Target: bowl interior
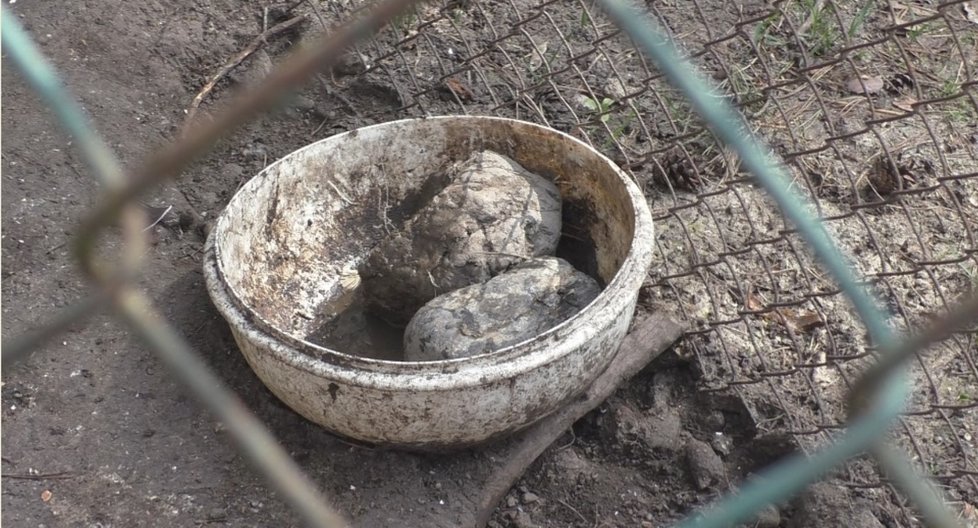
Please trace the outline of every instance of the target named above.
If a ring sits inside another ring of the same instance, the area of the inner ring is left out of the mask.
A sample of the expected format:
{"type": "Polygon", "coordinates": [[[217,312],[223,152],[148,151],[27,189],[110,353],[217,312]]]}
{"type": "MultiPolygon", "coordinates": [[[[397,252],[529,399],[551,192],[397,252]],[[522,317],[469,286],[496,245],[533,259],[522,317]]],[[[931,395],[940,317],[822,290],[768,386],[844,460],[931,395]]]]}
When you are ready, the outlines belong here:
{"type": "Polygon", "coordinates": [[[557,254],[604,284],[611,282],[629,253],[635,229],[635,211],[628,190],[616,169],[606,158],[569,136],[533,124],[499,118],[445,117],[392,122],[352,131],[311,144],[275,162],[242,187],[232,199],[215,226],[217,261],[229,291],[245,311],[283,335],[312,344],[305,348],[321,354],[339,353],[379,359],[399,359],[402,332],[365,314],[358,299],[356,267],[379,240],[398,228],[439,189],[446,168],[477,150],[490,149],[511,157],[529,170],[556,182],[563,200],[563,233],[557,254]]]}

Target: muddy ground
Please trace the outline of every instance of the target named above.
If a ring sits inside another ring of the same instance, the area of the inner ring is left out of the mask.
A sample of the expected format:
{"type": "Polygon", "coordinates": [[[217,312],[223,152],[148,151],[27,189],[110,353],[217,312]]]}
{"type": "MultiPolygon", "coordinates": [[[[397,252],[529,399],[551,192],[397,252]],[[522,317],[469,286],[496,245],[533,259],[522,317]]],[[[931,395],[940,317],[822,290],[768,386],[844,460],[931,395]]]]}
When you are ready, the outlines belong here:
{"type": "MultiPolygon", "coordinates": [[[[582,137],[629,169],[645,187],[656,219],[659,250],[640,309],[672,309],[696,331],[577,424],[536,461],[496,510],[491,526],[657,526],[682,518],[781,456],[823,442],[840,424],[845,386],[867,351],[864,333],[837,294],[804,295],[831,289],[793,238],[739,247],[781,235],[781,219],[758,190],[741,181],[736,162],[696,128],[678,95],[648,77],[642,59],[620,38],[589,45],[609,29],[587,3],[548,3],[541,9],[518,2],[465,2],[400,18],[393,28],[283,103],[277,112],[250,124],[171,184],[145,197],[146,204],[172,209],[155,228],[141,284],[205,359],[266,423],[340,510],[363,526],[395,525],[417,510],[451,515],[453,496],[467,479],[452,462],[480,454],[414,455],[348,445],[279,404],[248,368],[204,290],[200,259],[203,240],[190,219],[213,219],[240,185],[272,161],[314,140],[362,125],[402,117],[461,112],[502,115],[540,122],[582,137]]],[[[223,430],[168,373],[156,357],[107,314],[96,314],[21,363],[3,366],[3,521],[11,526],[291,526],[298,521],[237,452],[223,430]]],[[[237,88],[261,77],[293,48],[349,14],[348,2],[284,5],[227,0],[182,3],[87,0],[75,2],[20,2],[6,6],[31,32],[123,161],[131,163],[179,133],[194,97],[212,74],[266,28],[301,13],[307,19],[269,42],[221,81],[200,109],[204,119],[237,88]]],[[[847,145],[791,157],[790,169],[868,275],[905,270],[901,263],[938,262],[884,281],[881,294],[911,327],[978,283],[972,234],[978,214],[976,177],[939,178],[973,172],[978,154],[977,110],[960,97],[924,109],[916,124],[856,134],[847,145]],[[877,200],[893,173],[877,163],[890,148],[906,188],[940,185],[909,200],[859,209],[852,206],[877,200]]],[[[764,92],[780,104],[752,104],[760,89],[791,75],[813,54],[828,56],[846,44],[817,18],[786,3],[782,18],[763,17],[764,2],[700,2],[696,11],[672,2],[652,3],[677,38],[693,50],[742,23],[771,63],[753,61],[744,40],[725,41],[696,58],[748,111],[752,126],[782,153],[802,152],[828,137],[859,129],[877,105],[891,112],[917,100],[956,94],[971,73],[958,66],[975,62],[975,34],[959,4],[929,26],[915,26],[843,66],[813,71],[814,85],[835,95],[827,101],[792,84],[764,92]],[[857,95],[845,88],[853,70],[888,79],[887,92],[857,95]],[[907,54],[919,59],[915,90],[895,85],[907,54]],[[835,121],[810,117],[820,103],[835,121]],[[791,30],[812,36],[793,48],[791,30]],[[943,52],[922,58],[914,45],[943,52]],[[957,28],[955,48],[947,27],[957,28]]],[[[13,68],[3,60],[2,278],[4,338],[27,328],[88,293],[67,248],[77,222],[94,203],[98,188],[76,150],[13,68]]],[[[965,512],[975,486],[975,335],[962,334],[918,372],[925,383],[899,435],[965,512]]],[[[758,526],[904,526],[916,523],[914,514],[884,485],[870,464],[860,461],[808,496],[764,512],[758,526]]],[[[879,30],[888,24],[930,15],[934,6],[914,3],[890,18],[883,10],[839,9],[843,20],[879,30]]]]}

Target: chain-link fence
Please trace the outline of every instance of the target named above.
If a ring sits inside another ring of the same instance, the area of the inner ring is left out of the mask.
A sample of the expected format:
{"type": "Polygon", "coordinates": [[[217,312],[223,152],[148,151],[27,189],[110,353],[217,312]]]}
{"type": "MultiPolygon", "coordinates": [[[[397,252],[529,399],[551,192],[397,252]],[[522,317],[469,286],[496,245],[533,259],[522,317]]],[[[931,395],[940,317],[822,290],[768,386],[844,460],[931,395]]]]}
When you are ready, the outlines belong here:
{"type": "MultiPolygon", "coordinates": [[[[446,114],[498,115],[537,122],[578,136],[611,157],[644,187],[656,222],[657,256],[640,303],[674,311],[693,326],[680,347],[702,370],[703,390],[734,389],[742,396],[760,430],[789,432],[809,452],[836,439],[846,423],[847,399],[860,373],[873,363],[877,350],[834,280],[817,265],[800,233],[744,168],[739,157],[702,123],[687,99],[591,1],[455,1],[421,5],[395,15],[407,2],[395,2],[374,13],[371,24],[347,27],[341,35],[286,66],[240,105],[256,111],[315,64],[334,62],[331,96],[363,126],[400,117],[446,114]],[[340,59],[335,51],[386,18],[392,23],[340,59]]],[[[735,3],[695,0],[691,2],[649,2],[647,8],[715,85],[711,97],[737,105],[750,129],[772,147],[795,192],[808,199],[810,210],[852,258],[856,273],[893,314],[896,331],[927,326],[978,287],[978,76],[978,6],[966,1],[926,2],[809,0],[735,3]]],[[[956,332],[911,364],[916,389],[892,436],[941,485],[952,502],[978,496],[978,340],[974,329],[956,332]]],[[[137,174],[167,176],[249,115],[239,112],[196,129],[137,174]]],[[[339,2],[304,3],[323,27],[351,18],[359,4],[339,2]]],[[[846,465],[850,485],[889,492],[869,459],[846,465]]],[[[122,186],[88,226],[92,231],[157,176],[122,186]]],[[[280,476],[279,484],[300,494],[295,476],[280,476]]],[[[165,349],[167,334],[142,333],[165,349]]],[[[327,519],[327,513],[307,512],[310,519],[327,519]]]]}
{"type": "MultiPolygon", "coordinates": [[[[737,157],[702,126],[686,101],[591,2],[511,2],[421,7],[358,50],[361,71],[337,82],[359,88],[365,82],[394,88],[402,108],[361,116],[365,125],[394,117],[453,113],[490,114],[535,121],[579,136],[615,160],[643,184],[656,221],[658,253],[643,302],[658,309],[672,308],[693,325],[681,348],[698,359],[706,389],[738,388],[762,431],[789,431],[808,450],[831,439],[844,423],[845,395],[875,350],[835,283],[814,264],[797,233],[743,170],[737,157]]],[[[859,274],[892,311],[900,329],[919,327],[978,287],[978,98],[974,65],[978,63],[978,13],[966,2],[929,3],[801,1],[732,3],[698,0],[691,2],[649,2],[649,9],[718,87],[716,95],[738,105],[751,129],[769,143],[791,173],[793,189],[810,199],[814,212],[853,258],[859,274]]],[[[913,365],[917,385],[910,408],[900,420],[894,437],[946,488],[952,501],[977,496],[978,346],[974,332],[960,332],[913,365]]],[[[848,469],[852,486],[883,486],[872,466],[853,464],[848,469]]]]}

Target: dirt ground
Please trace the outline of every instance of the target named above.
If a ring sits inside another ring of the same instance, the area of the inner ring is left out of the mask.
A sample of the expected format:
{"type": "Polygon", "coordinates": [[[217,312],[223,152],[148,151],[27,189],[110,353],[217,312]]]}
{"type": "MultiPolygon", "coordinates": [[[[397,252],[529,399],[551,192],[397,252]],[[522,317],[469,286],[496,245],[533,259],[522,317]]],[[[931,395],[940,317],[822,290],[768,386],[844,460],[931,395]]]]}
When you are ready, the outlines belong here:
{"type": "MultiPolygon", "coordinates": [[[[378,121],[438,113],[496,114],[542,122],[584,138],[631,170],[645,187],[657,222],[659,251],[641,309],[673,308],[697,330],[578,423],[535,462],[498,508],[489,526],[660,526],[696,510],[779,457],[823,442],[839,424],[843,391],[867,352],[863,331],[837,294],[806,298],[806,292],[831,289],[794,237],[754,246],[756,254],[732,251],[754,241],[782,235],[783,222],[760,192],[742,181],[734,160],[696,130],[677,94],[662,86],[648,93],[641,58],[621,40],[603,42],[599,51],[575,57],[606,26],[575,3],[547,4],[544,10],[519,2],[459,2],[447,15],[413,14],[284,102],[278,111],[246,126],[172,183],[144,198],[149,205],[172,209],[155,228],[141,284],[180,332],[268,426],[335,504],[359,526],[394,526],[421,510],[450,518],[469,476],[458,468],[480,454],[414,455],[350,445],[294,414],[263,387],[239,354],[228,329],[208,299],[201,272],[202,236],[184,218],[214,218],[240,185],[272,161],[319,138],[378,121]],[[742,316],[802,296],[792,310],[742,316]]],[[[2,520],[12,526],[294,526],[298,519],[239,455],[224,431],[147,350],[108,314],[97,314],[19,364],[3,366],[2,520]]],[[[27,27],[123,162],[132,162],[178,133],[193,98],[211,75],[266,28],[301,13],[307,20],[276,36],[220,82],[200,111],[206,116],[236,88],[260,78],[293,47],[343,19],[349,1],[286,6],[233,0],[198,0],[188,3],[82,0],[74,2],[20,2],[6,6],[27,27]]],[[[876,144],[868,131],[846,152],[821,151],[795,157],[789,167],[858,262],[865,274],[906,269],[899,263],[940,262],[891,279],[883,299],[905,309],[901,326],[912,326],[978,283],[978,252],[968,233],[978,230],[978,184],[974,177],[952,180],[926,200],[852,211],[876,189],[871,170],[887,144],[919,175],[910,185],[923,187],[942,175],[973,173],[978,153],[976,115],[956,98],[933,110],[957,115],[928,125],[941,140],[940,149],[923,141],[926,126],[886,128],[876,144]]],[[[99,189],[71,143],[6,59],[2,63],[2,252],[3,336],[9,338],[88,293],[68,251],[75,224],[94,203],[99,189]]],[[[900,441],[916,449],[959,507],[977,492],[975,459],[976,343],[972,333],[948,344],[917,374],[934,382],[914,400],[928,413],[907,417],[900,441]]],[[[751,95],[802,60],[788,52],[783,65],[742,61],[744,50],[731,41],[697,58],[706,67],[739,63],[744,67],[713,78],[744,99],[753,126],[783,153],[796,152],[869,119],[852,93],[828,103],[840,129],[811,123],[807,111],[818,94],[771,91],[801,109],[749,104],[751,95]]],[[[915,517],[862,460],[797,500],[763,512],[756,526],[907,526],[915,517]]],[[[692,50],[714,37],[673,2],[656,2],[657,12],[692,50]]],[[[718,35],[766,7],[763,2],[700,2],[718,35]]],[[[772,49],[789,36],[782,21],[762,18],[749,28],[772,49]]],[[[954,92],[937,66],[924,72],[920,98],[954,92]]],[[[844,86],[851,74],[836,69],[819,74],[820,86],[844,86]]],[[[951,37],[922,30],[911,37],[937,48],[951,37]]],[[[856,57],[889,80],[889,64],[856,57]]],[[[966,53],[954,65],[978,56],[964,31],[966,53]]],[[[881,13],[869,13],[866,24],[883,24],[881,13]]],[[[883,106],[908,95],[892,92],[883,106]]]]}

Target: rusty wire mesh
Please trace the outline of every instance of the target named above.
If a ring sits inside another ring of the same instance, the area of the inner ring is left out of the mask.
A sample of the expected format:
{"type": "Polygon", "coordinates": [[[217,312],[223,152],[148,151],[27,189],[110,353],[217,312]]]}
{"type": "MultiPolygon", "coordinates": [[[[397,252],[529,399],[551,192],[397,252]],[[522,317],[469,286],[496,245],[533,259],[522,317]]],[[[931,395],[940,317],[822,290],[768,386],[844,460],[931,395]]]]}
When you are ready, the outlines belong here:
{"type": "MultiPolygon", "coordinates": [[[[400,107],[356,116],[365,125],[400,117],[450,113],[489,114],[535,121],[578,136],[611,157],[644,186],[656,223],[658,253],[641,303],[673,310],[694,325],[681,346],[700,365],[704,390],[736,388],[750,408],[761,432],[788,432],[807,450],[827,442],[843,427],[845,396],[858,372],[866,367],[874,349],[834,283],[815,265],[797,234],[739,166],[738,160],[701,125],[684,100],[590,1],[450,3],[421,7],[357,50],[358,73],[335,80],[352,98],[365,85],[392,88],[400,107]]],[[[829,230],[853,258],[860,274],[895,315],[900,330],[919,327],[978,287],[978,77],[978,17],[964,1],[933,3],[802,1],[732,3],[698,0],[691,2],[649,2],[649,8],[687,53],[743,112],[748,125],[774,149],[829,230]]],[[[921,467],[933,474],[955,502],[978,495],[978,341],[973,331],[957,333],[912,366],[918,388],[894,435],[921,467]]],[[[866,461],[848,467],[849,484],[888,493],[872,464],[866,461]]],[[[342,17],[345,10],[331,1],[326,16],[342,17]]]]}
{"type": "MultiPolygon", "coordinates": [[[[740,168],[738,161],[697,119],[685,100],[589,1],[450,2],[417,7],[364,44],[333,73],[340,104],[370,88],[390,91],[397,104],[366,112],[350,108],[363,125],[404,117],[451,113],[500,115],[537,122],[578,136],[614,159],[644,187],[657,224],[657,257],[641,301],[647,306],[673,310],[693,325],[681,347],[701,367],[703,390],[734,388],[743,396],[762,432],[788,432],[807,450],[829,441],[845,425],[845,399],[857,374],[869,364],[874,348],[834,284],[816,266],[793,228],[740,168]]],[[[974,66],[978,57],[978,17],[963,0],[937,4],[811,0],[739,3],[698,0],[689,3],[649,2],[649,8],[694,61],[743,112],[748,126],[772,146],[817,214],[851,256],[861,276],[895,314],[900,329],[918,328],[978,287],[978,99],[974,66]]],[[[978,344],[974,330],[958,332],[913,364],[918,387],[894,437],[914,455],[915,462],[938,479],[953,502],[978,495],[978,465],[974,436],[978,434],[978,344]]],[[[888,492],[871,461],[847,465],[850,485],[888,492]]],[[[341,2],[309,3],[324,24],[347,20],[358,6],[341,2]]],[[[139,182],[113,198],[118,207],[149,182],[139,182]]],[[[179,167],[152,167],[160,176],[179,167]]],[[[213,125],[214,138],[228,122],[213,125]]]]}

